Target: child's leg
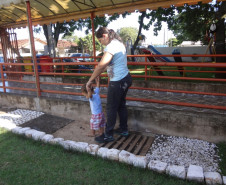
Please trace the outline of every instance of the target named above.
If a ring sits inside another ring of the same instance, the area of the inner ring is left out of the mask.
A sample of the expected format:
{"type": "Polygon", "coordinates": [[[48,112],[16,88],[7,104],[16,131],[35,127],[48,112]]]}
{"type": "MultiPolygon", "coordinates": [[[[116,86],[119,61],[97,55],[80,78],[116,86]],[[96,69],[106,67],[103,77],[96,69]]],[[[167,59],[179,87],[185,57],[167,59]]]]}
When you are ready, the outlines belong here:
{"type": "Polygon", "coordinates": [[[90,126],[91,132],[88,134],[86,135],[89,137],[95,137],[96,133],[96,130],[98,130],[98,123],[96,117],[96,115],[92,114],[90,121],[90,126]]]}
{"type": "Polygon", "coordinates": [[[95,137],[95,132],[96,134],[95,130],[91,129],[90,133],[86,135],[89,137],[95,137]]]}
{"type": "Polygon", "coordinates": [[[104,133],[105,125],[106,124],[105,119],[104,113],[102,111],[101,116],[99,127],[99,133],[100,135],[104,133]]]}
{"type": "Polygon", "coordinates": [[[100,127],[99,131],[99,135],[102,135],[104,132],[104,127],[100,127]]]}

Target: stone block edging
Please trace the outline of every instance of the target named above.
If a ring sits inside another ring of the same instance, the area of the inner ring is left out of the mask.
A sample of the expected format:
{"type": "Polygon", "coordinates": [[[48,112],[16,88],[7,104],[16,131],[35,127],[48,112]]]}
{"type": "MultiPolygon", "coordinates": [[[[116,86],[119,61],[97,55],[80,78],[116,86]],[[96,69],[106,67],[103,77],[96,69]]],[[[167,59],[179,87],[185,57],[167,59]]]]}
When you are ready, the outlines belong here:
{"type": "Polygon", "coordinates": [[[226,176],[221,176],[221,174],[217,172],[203,172],[203,168],[199,166],[193,165],[191,164],[186,173],[185,166],[169,165],[167,163],[155,160],[147,161],[147,158],[145,156],[135,155],[131,153],[124,150],[110,149],[104,147],[100,147],[96,144],[90,144],[83,142],[78,142],[69,140],[65,140],[62,138],[54,138],[53,135],[47,134],[44,132],[38,131],[34,129],[31,129],[28,127],[23,128],[18,126],[12,127],[10,124],[10,127],[0,125],[3,128],[10,131],[15,134],[22,135],[28,138],[31,138],[37,141],[40,141],[49,144],[62,146],[65,150],[71,150],[81,152],[85,152],[95,156],[98,156],[104,159],[112,160],[117,161],[131,165],[141,168],[147,168],[151,170],[155,171],[159,173],[165,173],[169,175],[177,178],[190,180],[200,182],[204,182],[208,185],[221,184],[226,185],[226,176]]]}

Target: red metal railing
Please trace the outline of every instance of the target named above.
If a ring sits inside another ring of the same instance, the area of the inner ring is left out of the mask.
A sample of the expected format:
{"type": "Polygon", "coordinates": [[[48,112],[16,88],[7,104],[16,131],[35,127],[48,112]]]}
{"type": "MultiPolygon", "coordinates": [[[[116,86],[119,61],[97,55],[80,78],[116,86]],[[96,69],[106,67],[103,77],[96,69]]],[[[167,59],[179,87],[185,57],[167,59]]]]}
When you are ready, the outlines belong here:
{"type": "MultiPolygon", "coordinates": [[[[23,80],[23,75],[33,76],[38,79],[42,76],[59,76],[68,77],[66,76],[75,77],[87,77],[91,76],[92,72],[90,69],[80,69],[75,67],[82,66],[93,66],[93,70],[96,64],[97,66],[99,62],[62,62],[66,58],[71,58],[69,57],[58,57],[53,59],[54,62],[44,62],[50,59],[42,58],[42,62],[37,63],[37,76],[35,76],[34,70],[34,66],[30,58],[30,63],[0,63],[0,68],[1,76],[0,80],[1,84],[0,88],[2,88],[4,93],[6,93],[6,89],[11,89],[36,92],[41,95],[43,93],[64,94],[81,96],[83,94],[76,92],[72,92],[62,91],[51,89],[42,89],[39,85],[75,86],[79,86],[83,84],[64,83],[46,82],[39,82],[36,85],[37,89],[17,87],[7,86],[6,83],[7,82],[29,83],[34,84],[38,82],[23,80]],[[12,79],[8,78],[8,74],[16,74],[22,77],[17,79],[12,79]],[[12,66],[20,66],[22,67],[19,71],[14,71],[10,70],[12,66]],[[3,72],[3,64],[7,70],[3,72]],[[30,66],[29,70],[26,69],[26,66],[30,66]],[[76,71],[80,71],[82,73],[76,73],[76,71]],[[70,67],[74,67],[74,69],[70,69],[70,67]]],[[[147,57],[150,57],[150,55],[134,55],[129,57],[140,57],[144,58],[144,62],[128,62],[133,79],[134,78],[152,82],[152,80],[157,79],[171,80],[190,81],[214,82],[225,83],[226,79],[222,78],[206,77],[200,77],[197,75],[193,77],[191,76],[185,76],[190,73],[203,74],[209,73],[213,74],[220,73],[226,73],[226,71],[219,71],[214,68],[220,69],[218,68],[226,69],[226,63],[218,63],[204,62],[206,63],[198,62],[148,62],[147,57]],[[159,71],[173,73],[170,75],[161,76],[153,73],[159,71]],[[180,75],[174,76],[174,72],[180,74],[177,72],[183,72],[185,75],[181,76],[180,75]],[[192,69],[186,69],[186,67],[190,67],[197,68],[196,70],[192,69]],[[138,67],[142,67],[142,69],[137,69],[138,67]],[[138,72],[143,74],[134,74],[138,72]],[[209,68],[204,70],[201,68],[209,68]],[[214,70],[210,70],[210,68],[214,70]],[[177,68],[182,67],[184,68],[177,68]]],[[[152,103],[156,103],[173,105],[195,107],[202,108],[217,109],[226,110],[226,106],[220,106],[203,104],[199,104],[184,102],[180,102],[160,100],[156,100],[148,98],[139,98],[129,97],[126,99],[133,101],[138,101],[152,103]]],[[[206,92],[187,90],[182,90],[162,88],[151,88],[137,87],[133,86],[131,89],[156,91],[169,92],[192,94],[208,95],[219,96],[226,96],[226,92],[206,92]]],[[[225,59],[226,55],[153,55],[156,57],[205,57],[224,57],[225,59]]],[[[107,78],[107,74],[103,73],[101,77],[107,78]]],[[[75,58],[93,58],[91,57],[72,57],[75,58]]],[[[106,95],[100,95],[105,99],[106,95]]],[[[101,57],[95,57],[96,60],[101,57]]],[[[103,87],[105,87],[108,85],[104,84],[103,87]]]]}

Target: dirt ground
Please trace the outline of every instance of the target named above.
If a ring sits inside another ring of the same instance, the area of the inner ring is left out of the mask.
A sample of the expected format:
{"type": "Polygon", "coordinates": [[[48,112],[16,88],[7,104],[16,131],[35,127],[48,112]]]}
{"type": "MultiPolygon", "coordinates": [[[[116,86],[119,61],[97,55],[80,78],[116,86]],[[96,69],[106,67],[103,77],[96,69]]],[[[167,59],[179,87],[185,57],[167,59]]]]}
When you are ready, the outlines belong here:
{"type": "Polygon", "coordinates": [[[86,142],[90,144],[98,144],[94,141],[94,137],[88,137],[87,135],[90,131],[89,123],[80,122],[76,121],[73,121],[64,127],[58,130],[54,133],[53,132],[54,137],[60,137],[65,139],[66,140],[72,140],[78,142],[86,142]]]}
{"type": "MultiPolygon", "coordinates": [[[[48,114],[45,114],[37,118],[31,120],[19,126],[24,127],[30,127],[30,128],[45,132],[48,134],[52,134],[55,137],[60,137],[64,139],[65,140],[72,140],[78,142],[86,142],[90,144],[98,144],[94,141],[94,137],[88,137],[87,135],[90,131],[89,122],[82,122],[76,121],[69,119],[52,115],[48,114]]],[[[0,114],[3,114],[12,111],[16,110],[16,108],[8,107],[1,107],[0,105],[0,114]]]]}
{"type": "Polygon", "coordinates": [[[92,144],[97,143],[94,141],[94,137],[88,137],[87,135],[90,131],[89,124],[88,122],[86,123],[72,120],[65,118],[52,115],[48,114],[45,114],[37,118],[23,124],[22,127],[29,127],[37,130],[42,131],[48,134],[52,134],[55,137],[59,137],[64,139],[65,140],[72,140],[78,142],[86,142],[90,144],[92,144]]]}

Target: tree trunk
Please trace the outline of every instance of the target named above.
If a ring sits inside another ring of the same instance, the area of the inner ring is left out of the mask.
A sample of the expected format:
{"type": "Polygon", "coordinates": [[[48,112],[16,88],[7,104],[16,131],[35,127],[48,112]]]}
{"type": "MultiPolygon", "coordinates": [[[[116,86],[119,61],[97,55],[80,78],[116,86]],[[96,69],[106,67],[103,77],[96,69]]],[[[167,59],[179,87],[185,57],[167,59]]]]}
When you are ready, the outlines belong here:
{"type": "MultiPolygon", "coordinates": [[[[58,22],[57,21],[56,25],[53,26],[54,30],[52,33],[52,28],[51,30],[49,26],[49,30],[47,25],[43,25],[43,28],[44,34],[46,38],[48,49],[49,55],[55,57],[56,57],[55,47],[57,46],[58,41],[60,33],[60,26],[62,25],[58,22]]],[[[51,25],[48,25],[52,27],[52,23],[51,25]]]]}
{"type": "Polygon", "coordinates": [[[60,27],[61,25],[58,21],[54,27],[54,36],[55,46],[57,46],[58,41],[60,33],[60,27]]]}
{"type": "Polygon", "coordinates": [[[140,21],[138,33],[135,43],[134,41],[133,49],[134,47],[134,51],[135,50],[137,46],[139,41],[139,37],[141,33],[142,27],[143,29],[143,24],[144,18],[146,15],[146,11],[143,11],[141,15],[140,19],[139,23],[140,21]]]}
{"type": "Polygon", "coordinates": [[[44,32],[45,37],[47,42],[47,46],[49,55],[51,55],[50,47],[50,43],[48,31],[48,27],[45,23],[42,27],[44,32]]]}

